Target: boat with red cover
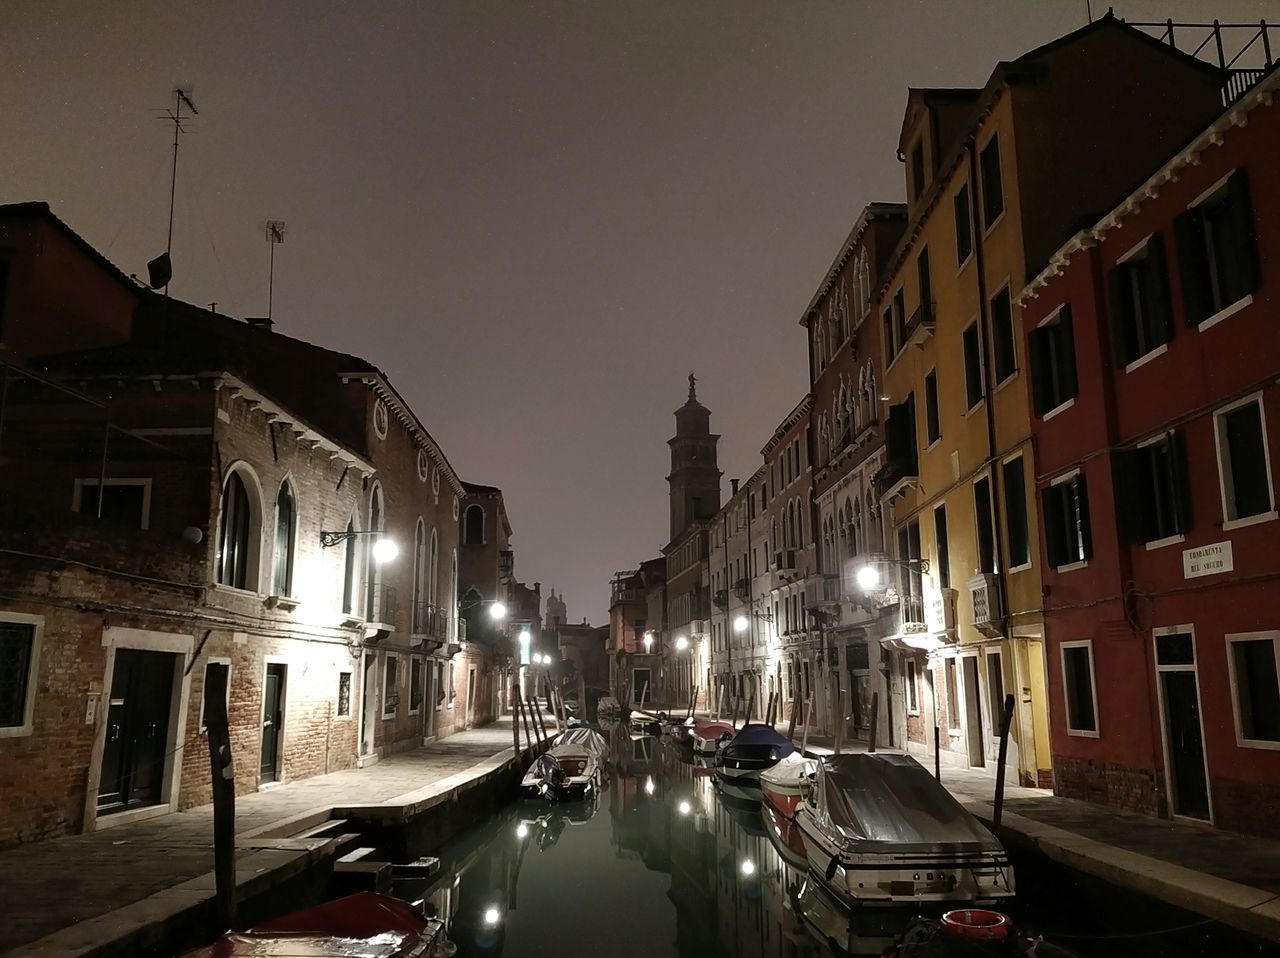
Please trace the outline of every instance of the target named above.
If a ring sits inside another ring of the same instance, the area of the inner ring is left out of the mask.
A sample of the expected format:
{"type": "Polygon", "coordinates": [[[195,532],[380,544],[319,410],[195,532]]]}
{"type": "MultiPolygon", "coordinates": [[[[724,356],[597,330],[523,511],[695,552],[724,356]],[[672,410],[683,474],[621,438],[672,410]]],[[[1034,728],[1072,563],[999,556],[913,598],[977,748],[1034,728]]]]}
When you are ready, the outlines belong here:
{"type": "Polygon", "coordinates": [[[211,944],[186,954],[184,958],[381,958],[426,958],[439,945],[444,945],[442,921],[425,918],[419,910],[406,902],[372,892],[362,892],[351,896],[292,913],[243,932],[228,932],[211,944]]]}
{"type": "Polygon", "coordinates": [[[695,751],[704,754],[714,754],[721,745],[731,740],[737,732],[731,724],[703,719],[697,719],[693,725],[691,734],[695,751]]]}

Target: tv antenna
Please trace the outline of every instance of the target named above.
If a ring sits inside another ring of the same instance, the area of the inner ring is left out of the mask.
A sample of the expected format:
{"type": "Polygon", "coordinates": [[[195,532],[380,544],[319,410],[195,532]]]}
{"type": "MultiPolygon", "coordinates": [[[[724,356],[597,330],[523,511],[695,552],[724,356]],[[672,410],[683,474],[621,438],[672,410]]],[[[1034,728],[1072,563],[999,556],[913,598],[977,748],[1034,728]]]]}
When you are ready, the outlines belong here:
{"type": "Polygon", "coordinates": [[[174,109],[165,111],[161,118],[173,123],[173,153],[166,247],[164,255],[148,263],[151,288],[158,288],[163,285],[165,294],[168,295],[168,286],[172,273],[171,253],[176,189],[176,177],[180,134],[187,132],[183,125],[183,109],[184,103],[192,116],[199,115],[191,97],[191,87],[178,85],[173,91],[174,101],[174,109]]]}
{"type": "Polygon", "coordinates": [[[269,293],[267,318],[270,322],[272,315],[273,297],[274,253],[275,246],[283,243],[286,230],[286,225],[284,221],[270,220],[265,223],[265,235],[270,247],[269,272],[269,293]]]}

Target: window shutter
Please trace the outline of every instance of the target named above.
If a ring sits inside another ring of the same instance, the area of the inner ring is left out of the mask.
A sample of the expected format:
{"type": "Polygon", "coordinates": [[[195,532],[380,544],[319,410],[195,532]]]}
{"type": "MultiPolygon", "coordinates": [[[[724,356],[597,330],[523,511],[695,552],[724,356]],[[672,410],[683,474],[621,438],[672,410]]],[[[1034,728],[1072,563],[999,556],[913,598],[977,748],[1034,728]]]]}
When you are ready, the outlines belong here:
{"type": "Polygon", "coordinates": [[[1171,481],[1178,532],[1184,534],[1191,530],[1192,524],[1191,501],[1189,475],[1184,433],[1179,431],[1171,431],[1168,436],[1169,448],[1169,460],[1172,471],[1171,481]]]}
{"type": "Polygon", "coordinates": [[[1185,324],[1194,327],[1209,316],[1211,308],[1201,214],[1198,209],[1189,209],[1175,218],[1174,229],[1177,248],[1185,324]]]}
{"type": "Polygon", "coordinates": [[[1061,486],[1046,486],[1042,492],[1042,499],[1045,533],[1045,547],[1048,563],[1052,567],[1063,565],[1062,558],[1063,547],[1062,542],[1063,522],[1061,502],[1061,486]]]}
{"type": "Polygon", "coordinates": [[[1081,552],[1085,561],[1092,557],[1092,547],[1091,524],[1086,481],[1084,475],[1080,473],[1073,481],[1076,487],[1078,504],[1080,515],[1081,552]]]}
{"type": "Polygon", "coordinates": [[[1123,264],[1113,268],[1108,275],[1111,314],[1117,365],[1122,368],[1133,360],[1135,348],[1133,330],[1134,319],[1130,294],[1129,274],[1131,267],[1123,264]]]}
{"type": "Polygon", "coordinates": [[[1257,290],[1259,273],[1255,222],[1250,197],[1250,192],[1247,172],[1243,167],[1233,173],[1228,182],[1228,191],[1235,256],[1230,272],[1234,280],[1228,299],[1233,301],[1257,290]]]}
{"type": "Polygon", "coordinates": [[[1064,304],[1060,312],[1057,328],[1055,332],[1058,348],[1056,352],[1060,363],[1059,378],[1062,385],[1062,394],[1056,398],[1061,402],[1078,395],[1078,386],[1072,313],[1070,304],[1064,304]]]}
{"type": "Polygon", "coordinates": [[[1172,339],[1173,332],[1168,284],[1167,260],[1164,248],[1163,235],[1155,232],[1148,241],[1146,255],[1147,259],[1144,280],[1146,315],[1144,319],[1147,323],[1150,343],[1167,343],[1172,339]]]}
{"type": "Polygon", "coordinates": [[[1148,538],[1150,496],[1146,494],[1146,477],[1150,468],[1149,452],[1144,448],[1115,452],[1113,462],[1117,526],[1122,542],[1129,544],[1145,542],[1148,538]]]}
{"type": "Polygon", "coordinates": [[[1050,359],[1049,340],[1054,331],[1051,326],[1040,326],[1030,331],[1028,338],[1028,348],[1030,367],[1033,404],[1035,415],[1042,416],[1051,408],[1050,401],[1052,372],[1049,367],[1050,359]]]}

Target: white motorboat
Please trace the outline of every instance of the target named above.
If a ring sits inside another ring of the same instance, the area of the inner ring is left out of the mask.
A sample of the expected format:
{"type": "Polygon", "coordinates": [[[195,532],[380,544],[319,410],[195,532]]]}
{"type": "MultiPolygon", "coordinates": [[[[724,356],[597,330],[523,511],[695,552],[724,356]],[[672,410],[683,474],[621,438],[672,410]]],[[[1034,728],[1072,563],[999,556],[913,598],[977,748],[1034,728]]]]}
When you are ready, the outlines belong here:
{"type": "Polygon", "coordinates": [[[695,752],[705,755],[714,755],[721,746],[732,740],[737,731],[731,724],[702,719],[696,719],[692,727],[690,734],[695,752]]]}
{"type": "Polygon", "coordinates": [[[824,757],[818,762],[812,787],[797,809],[796,821],[800,828],[812,872],[829,891],[848,904],[899,904],[944,903],[995,905],[1014,895],[1014,873],[1002,844],[915,760],[902,754],[860,753],[824,757]]]}
{"type": "Polygon", "coordinates": [[[759,778],[764,800],[788,820],[794,819],[799,804],[807,792],[816,763],[796,750],[785,756],[772,767],[761,772],[759,778]]]}
{"type": "Polygon", "coordinates": [[[560,734],[548,750],[534,761],[522,780],[521,789],[526,796],[556,800],[588,796],[600,788],[608,747],[602,736],[590,728],[573,728],[560,734]]]}

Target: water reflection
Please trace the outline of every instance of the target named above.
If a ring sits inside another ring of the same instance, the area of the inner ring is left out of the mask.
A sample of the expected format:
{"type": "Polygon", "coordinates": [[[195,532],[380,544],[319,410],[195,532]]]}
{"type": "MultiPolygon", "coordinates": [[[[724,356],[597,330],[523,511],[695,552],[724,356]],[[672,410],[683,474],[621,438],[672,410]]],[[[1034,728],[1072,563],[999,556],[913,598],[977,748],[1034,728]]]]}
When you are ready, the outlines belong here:
{"type": "MultiPolygon", "coordinates": [[[[787,860],[803,861],[803,851],[785,819],[763,817],[757,797],[716,784],[709,764],[693,759],[670,742],[617,730],[610,738],[613,758],[603,793],[587,801],[556,804],[526,800],[504,810],[488,823],[461,836],[443,849],[441,877],[426,887],[398,889],[400,894],[426,898],[463,955],[543,956],[558,953],[580,955],[799,958],[832,954],[827,941],[848,945],[848,914],[828,914],[830,928],[812,931],[797,908],[803,893],[808,909],[821,919],[822,905],[806,887],[805,871],[787,860]]],[[[855,949],[863,954],[880,954],[882,939],[855,949]]]]}

